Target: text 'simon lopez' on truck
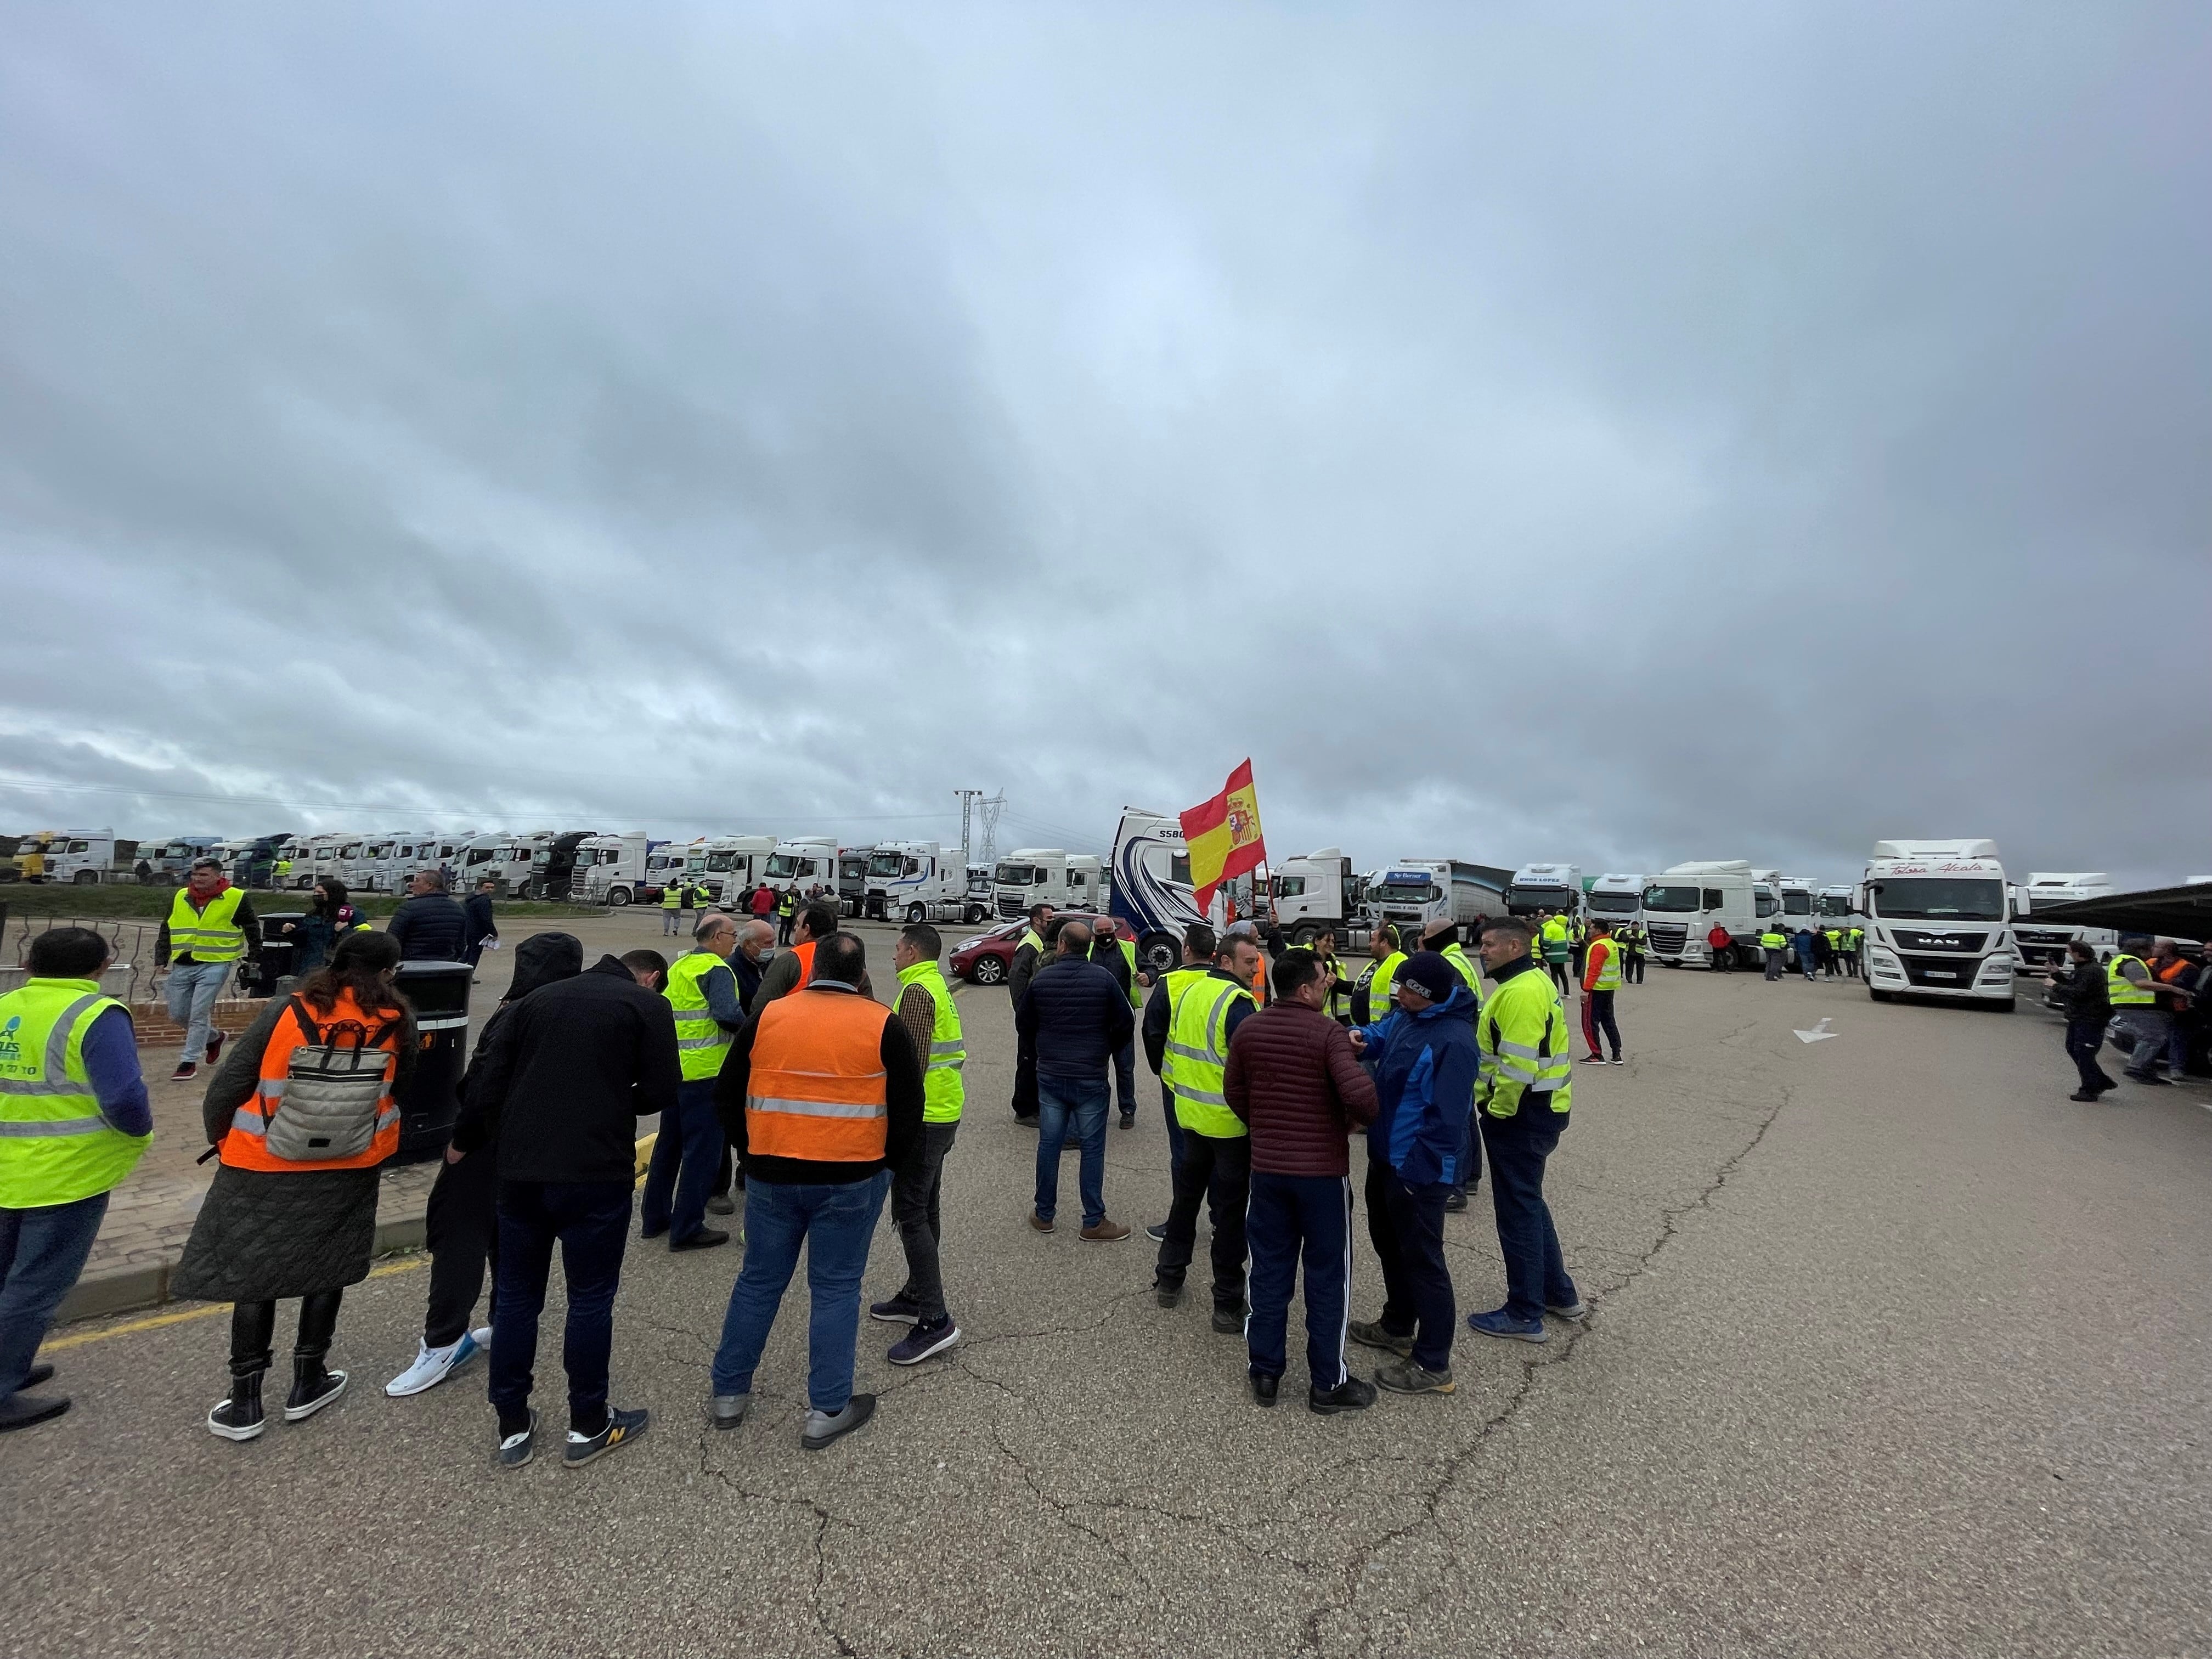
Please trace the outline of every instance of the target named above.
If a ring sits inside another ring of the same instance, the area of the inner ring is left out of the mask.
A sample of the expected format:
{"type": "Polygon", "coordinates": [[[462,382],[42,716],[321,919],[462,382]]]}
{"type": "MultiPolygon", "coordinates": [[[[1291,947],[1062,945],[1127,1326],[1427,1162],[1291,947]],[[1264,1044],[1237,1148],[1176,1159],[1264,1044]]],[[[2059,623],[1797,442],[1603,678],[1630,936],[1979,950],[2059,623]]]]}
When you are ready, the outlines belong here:
{"type": "Polygon", "coordinates": [[[1534,864],[1522,866],[1514,872],[1504,895],[1508,913],[1516,916],[1533,918],[1540,911],[1571,917],[1581,915],[1584,897],[1577,867],[1559,864],[1534,864]]]}
{"type": "Polygon", "coordinates": [[[1996,845],[1988,840],[1900,841],[1877,842],[1861,882],[1861,910],[1868,917],[1864,967],[1870,997],[1877,1001],[1907,995],[1974,1001],[2008,1011],[2013,1006],[2016,958],[2008,923],[2009,908],[2006,881],[1996,845]]]}

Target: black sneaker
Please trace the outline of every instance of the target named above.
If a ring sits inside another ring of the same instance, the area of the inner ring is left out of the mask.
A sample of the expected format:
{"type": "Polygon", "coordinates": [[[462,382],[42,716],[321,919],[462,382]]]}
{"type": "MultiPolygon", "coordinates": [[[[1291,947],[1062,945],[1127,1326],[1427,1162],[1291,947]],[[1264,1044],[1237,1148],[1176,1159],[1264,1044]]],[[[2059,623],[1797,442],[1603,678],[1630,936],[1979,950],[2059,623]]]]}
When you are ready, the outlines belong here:
{"type": "Polygon", "coordinates": [[[1245,1328],[1245,1310],[1240,1304],[1233,1307],[1215,1306],[1211,1316],[1212,1328],[1218,1333],[1226,1334],[1242,1334],[1245,1328]]]}
{"type": "Polygon", "coordinates": [[[283,1413],[286,1423],[295,1423],[305,1420],[338,1398],[345,1389],[349,1374],[343,1370],[327,1370],[317,1361],[311,1364],[295,1365],[295,1378],[283,1413]]]}
{"type": "Polygon", "coordinates": [[[1364,1346],[1409,1358],[1413,1351],[1414,1339],[1411,1333],[1402,1335],[1389,1332],[1378,1322],[1353,1322],[1347,1326],[1347,1334],[1352,1340],[1364,1346]]]}
{"type": "Polygon", "coordinates": [[[576,1468],[642,1436],[648,1425],[649,1413],[646,1408],[624,1411],[609,1407],[608,1424],[595,1436],[586,1437],[571,1429],[564,1449],[564,1466],[576,1468]]]}
{"type": "Polygon", "coordinates": [[[1249,1378],[1251,1392],[1256,1404],[1264,1407],[1272,1407],[1276,1405],[1279,1398],[1279,1376],[1254,1374],[1249,1378]]]}
{"type": "Polygon", "coordinates": [[[529,1412],[528,1425],[520,1432],[504,1437],[499,1443],[496,1460],[502,1468],[518,1468],[530,1462],[534,1455],[534,1435],[538,1421],[538,1413],[533,1409],[529,1412]]]}
{"type": "Polygon", "coordinates": [[[1435,1371],[1427,1370],[1410,1358],[1382,1366],[1376,1373],[1375,1384],[1381,1389],[1402,1394],[1434,1393],[1449,1395],[1455,1391],[1455,1382],[1449,1368],[1435,1371]]]}
{"type": "Polygon", "coordinates": [[[1135,1113],[1132,1112],[1121,1114],[1119,1127],[1125,1131],[1133,1129],[1136,1120],[1135,1113]]]}
{"type": "Polygon", "coordinates": [[[890,1349],[886,1356],[890,1363],[903,1366],[916,1364],[951,1347],[959,1340],[961,1330],[948,1316],[932,1323],[917,1322],[908,1336],[890,1349]]]}
{"type": "Polygon", "coordinates": [[[70,1401],[67,1396],[40,1396],[21,1391],[0,1399],[0,1433],[28,1427],[56,1418],[70,1410],[70,1401]]]}
{"type": "Polygon", "coordinates": [[[1182,1287],[1180,1284],[1168,1285],[1155,1281],[1154,1287],[1158,1304],[1163,1308],[1173,1308],[1178,1306],[1182,1297],[1182,1287]]]}
{"type": "Polygon", "coordinates": [[[2100,1097],[2098,1093],[2078,1090],[2067,1097],[2069,1101],[2081,1103],[2094,1103],[2100,1097]]]}
{"type": "Polygon", "coordinates": [[[850,1396],[848,1406],[838,1413],[829,1413],[816,1410],[810,1410],[802,1435],[801,1448],[809,1450],[822,1450],[843,1436],[864,1425],[872,1418],[878,1401],[873,1394],[856,1394],[850,1396]]]}
{"type": "Polygon", "coordinates": [[[1363,1379],[1349,1376],[1334,1389],[1325,1390],[1316,1387],[1310,1388],[1309,1407],[1316,1414],[1334,1414],[1344,1412],[1364,1409],[1373,1403],[1376,1396],[1374,1386],[1363,1379]]]}
{"type": "Polygon", "coordinates": [[[672,1241],[669,1249],[673,1252],[703,1250],[726,1244],[730,1239],[730,1234],[726,1231],[702,1227],[684,1239],[678,1241],[672,1241]]]}
{"type": "Polygon", "coordinates": [[[1146,1236],[1155,1242],[1164,1242],[1165,1237],[1165,1223],[1154,1224],[1146,1229],[1146,1236]]]}
{"type": "Polygon", "coordinates": [[[879,1322],[912,1325],[919,1322],[921,1310],[918,1305],[902,1292],[887,1300],[872,1303],[868,1310],[870,1317],[879,1322]]]}
{"type": "Polygon", "coordinates": [[[719,1216],[728,1216],[735,1213],[736,1206],[734,1199],[727,1194],[715,1194],[707,1200],[706,1207],[708,1212],[719,1216]]]}
{"type": "Polygon", "coordinates": [[[234,1441],[244,1441],[257,1437],[265,1430],[266,1423],[261,1396],[262,1373],[257,1371],[248,1376],[233,1378],[231,1393],[214,1406],[205,1420],[210,1431],[221,1437],[234,1441]]]}
{"type": "Polygon", "coordinates": [[[198,1066],[195,1061],[185,1060],[179,1062],[172,1074],[172,1081],[189,1080],[196,1078],[198,1066]]]}
{"type": "Polygon", "coordinates": [[[2139,1084],[2154,1086],[2171,1086],[2170,1079],[2155,1073],[2140,1073],[2131,1069],[2124,1071],[2124,1075],[2139,1084]]]}
{"type": "Polygon", "coordinates": [[[1468,1194],[1464,1188],[1455,1188],[1448,1195],[1443,1206],[1447,1212],[1464,1212],[1468,1207],[1468,1194]]]}

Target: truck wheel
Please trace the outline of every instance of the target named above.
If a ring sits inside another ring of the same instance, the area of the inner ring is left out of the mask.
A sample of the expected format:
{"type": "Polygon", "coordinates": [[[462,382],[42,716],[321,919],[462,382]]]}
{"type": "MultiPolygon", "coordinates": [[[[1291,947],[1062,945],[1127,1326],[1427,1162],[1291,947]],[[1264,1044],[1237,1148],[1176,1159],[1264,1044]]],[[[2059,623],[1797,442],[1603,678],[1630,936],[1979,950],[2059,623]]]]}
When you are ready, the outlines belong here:
{"type": "Polygon", "coordinates": [[[963,919],[966,925],[979,925],[986,920],[986,912],[981,906],[971,904],[966,908],[963,919]]]}
{"type": "Polygon", "coordinates": [[[610,890],[607,901],[611,908],[620,908],[628,906],[631,902],[631,895],[629,889],[618,885],[610,890]]]}
{"type": "Polygon", "coordinates": [[[76,872],[73,878],[75,885],[95,885],[99,878],[96,872],[90,870],[82,870],[76,872]]]}
{"type": "Polygon", "coordinates": [[[1174,937],[1164,932],[1152,932],[1143,936],[1137,945],[1139,965],[1158,976],[1175,969],[1180,958],[1179,950],[1174,937]]]}
{"type": "Polygon", "coordinates": [[[1298,927],[1294,932],[1292,938],[1292,945],[1301,948],[1310,948],[1318,935],[1319,929],[1315,926],[1308,924],[1298,927]]]}
{"type": "Polygon", "coordinates": [[[905,915],[907,922],[910,925],[921,923],[927,921],[927,914],[925,906],[919,902],[914,902],[908,905],[905,915]]]}
{"type": "Polygon", "coordinates": [[[1006,971],[1006,964],[995,956],[987,955],[976,958],[971,975],[975,983],[987,986],[998,984],[1005,978],[1006,971]]]}

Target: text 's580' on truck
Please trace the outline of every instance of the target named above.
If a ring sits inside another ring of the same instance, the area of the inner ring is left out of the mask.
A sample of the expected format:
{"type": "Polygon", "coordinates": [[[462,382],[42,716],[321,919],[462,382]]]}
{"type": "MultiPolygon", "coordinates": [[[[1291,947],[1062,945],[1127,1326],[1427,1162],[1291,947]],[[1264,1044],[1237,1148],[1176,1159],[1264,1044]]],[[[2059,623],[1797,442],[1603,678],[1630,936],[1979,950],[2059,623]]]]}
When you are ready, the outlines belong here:
{"type": "Polygon", "coordinates": [[[1877,1001],[1904,994],[1978,1001],[2007,1010],[2013,1006],[2016,957],[2009,930],[2007,884],[1996,843],[1986,840],[1885,841],[1876,842],[1861,884],[1861,911],[1868,917],[1864,967],[1870,996],[1877,1001]]]}

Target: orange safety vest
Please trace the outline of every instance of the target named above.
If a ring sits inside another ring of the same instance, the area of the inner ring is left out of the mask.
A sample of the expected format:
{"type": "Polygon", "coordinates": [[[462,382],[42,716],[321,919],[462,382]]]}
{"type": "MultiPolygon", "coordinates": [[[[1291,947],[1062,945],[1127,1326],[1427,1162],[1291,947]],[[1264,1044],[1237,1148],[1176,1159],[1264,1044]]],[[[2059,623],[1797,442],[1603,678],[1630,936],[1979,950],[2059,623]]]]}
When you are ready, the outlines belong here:
{"type": "Polygon", "coordinates": [[[793,945],[792,950],[799,964],[798,988],[804,988],[811,981],[814,958],[818,940],[810,939],[793,945]]]}
{"type": "Polygon", "coordinates": [[[749,1153],[823,1162],[882,1161],[887,1148],[887,1080],[880,1048],[891,1010],[871,999],[834,989],[797,992],[769,1004],[759,1018],[750,1053],[746,1115],[749,1153]]]}
{"type": "Polygon", "coordinates": [[[349,994],[339,991],[327,1016],[311,1006],[307,1012],[326,1032],[348,1023],[358,1024],[369,1035],[383,1034],[372,1046],[387,1050],[385,1091],[378,1104],[375,1133],[368,1150],[350,1158],[304,1163],[276,1157],[268,1152],[265,1142],[268,1118],[275,1115],[282,1100],[294,1050],[308,1040],[290,1010],[280,1015],[262,1056],[257,1097],[238,1108],[220,1148],[220,1162],[233,1167],[266,1171],[307,1171],[371,1168],[390,1158],[398,1147],[401,1115],[390,1090],[397,1073],[402,1017],[399,1012],[365,1013],[349,994]]]}

